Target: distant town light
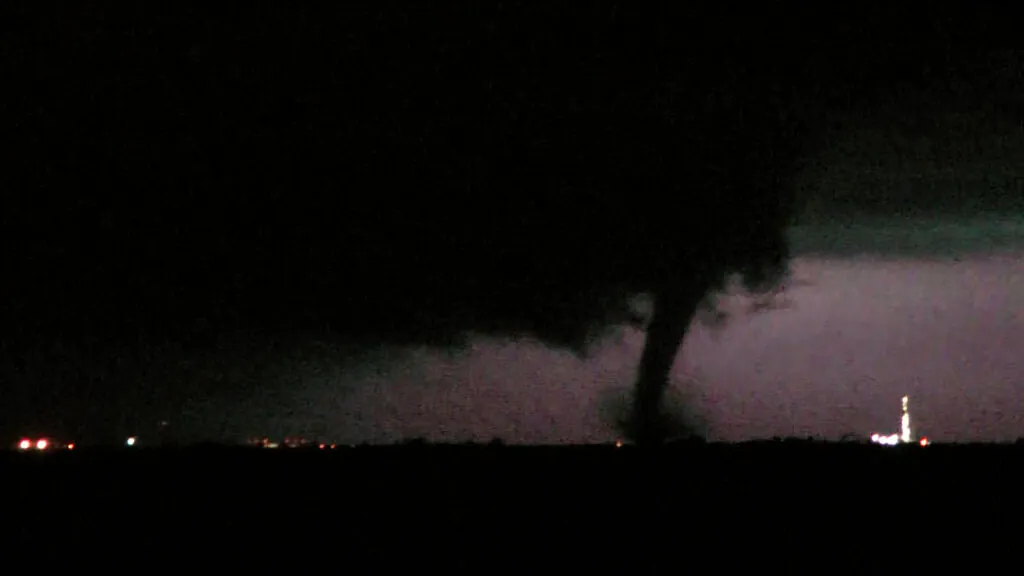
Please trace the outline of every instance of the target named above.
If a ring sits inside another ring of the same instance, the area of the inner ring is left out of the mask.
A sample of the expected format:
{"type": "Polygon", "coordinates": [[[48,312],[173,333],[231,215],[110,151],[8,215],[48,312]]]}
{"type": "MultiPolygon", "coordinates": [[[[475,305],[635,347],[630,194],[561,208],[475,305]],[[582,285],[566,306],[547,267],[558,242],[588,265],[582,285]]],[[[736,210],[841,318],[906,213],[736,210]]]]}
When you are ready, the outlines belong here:
{"type": "Polygon", "coordinates": [[[74,443],[70,443],[67,445],[67,449],[70,450],[74,450],[75,446],[75,444],[74,443]]]}
{"type": "Polygon", "coordinates": [[[920,446],[924,447],[929,445],[930,441],[927,437],[922,437],[919,442],[920,446]]]}
{"type": "Polygon", "coordinates": [[[22,439],[19,443],[18,445],[20,450],[27,450],[31,448],[32,444],[30,440],[28,439],[22,439]]]}
{"type": "Polygon", "coordinates": [[[45,439],[39,439],[36,444],[36,448],[39,450],[44,450],[48,448],[49,444],[49,442],[45,439]]]}
{"type": "Polygon", "coordinates": [[[129,437],[126,441],[126,445],[130,447],[135,445],[136,441],[136,437],[132,436],[134,437],[129,437]]]}

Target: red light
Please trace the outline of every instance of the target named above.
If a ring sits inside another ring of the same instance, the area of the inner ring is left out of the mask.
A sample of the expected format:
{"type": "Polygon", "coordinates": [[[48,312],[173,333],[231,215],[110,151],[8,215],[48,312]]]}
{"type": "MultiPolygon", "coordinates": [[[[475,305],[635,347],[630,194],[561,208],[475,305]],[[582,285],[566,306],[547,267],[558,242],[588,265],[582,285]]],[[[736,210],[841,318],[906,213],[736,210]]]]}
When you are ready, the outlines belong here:
{"type": "Polygon", "coordinates": [[[929,441],[927,437],[922,437],[919,442],[920,446],[924,447],[929,445],[929,441]]]}
{"type": "Polygon", "coordinates": [[[48,448],[49,444],[48,440],[44,439],[39,439],[36,444],[36,448],[39,450],[44,450],[48,448]]]}
{"type": "Polygon", "coordinates": [[[22,439],[19,443],[18,445],[20,450],[27,450],[31,448],[32,444],[31,440],[27,439],[22,439]]]}
{"type": "Polygon", "coordinates": [[[319,444],[319,449],[325,449],[325,444],[319,444]]]}
{"type": "Polygon", "coordinates": [[[71,443],[67,445],[67,449],[69,450],[73,450],[75,448],[75,444],[73,443],[71,443]]]}

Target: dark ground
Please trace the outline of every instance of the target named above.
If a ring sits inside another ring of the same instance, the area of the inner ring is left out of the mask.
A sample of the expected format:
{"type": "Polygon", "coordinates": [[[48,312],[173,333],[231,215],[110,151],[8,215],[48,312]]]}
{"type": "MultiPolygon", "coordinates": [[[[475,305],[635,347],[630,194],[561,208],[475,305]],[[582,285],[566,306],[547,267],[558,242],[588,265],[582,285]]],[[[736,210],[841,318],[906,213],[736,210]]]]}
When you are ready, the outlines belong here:
{"type": "Polygon", "coordinates": [[[633,447],[543,448],[487,446],[417,446],[328,450],[219,448],[92,450],[46,454],[4,454],[0,475],[7,497],[4,509],[5,548],[13,552],[47,548],[52,558],[111,559],[211,567],[230,560],[233,572],[252,562],[267,571],[271,556],[282,571],[302,564],[345,571],[359,557],[357,572],[462,567],[485,573],[515,567],[516,571],[613,570],[672,572],[701,567],[698,572],[811,569],[842,554],[842,565],[859,573],[887,565],[947,563],[956,551],[1009,550],[1019,526],[1022,445],[897,447],[788,441],[731,445],[679,444],[644,453],[633,447]]]}

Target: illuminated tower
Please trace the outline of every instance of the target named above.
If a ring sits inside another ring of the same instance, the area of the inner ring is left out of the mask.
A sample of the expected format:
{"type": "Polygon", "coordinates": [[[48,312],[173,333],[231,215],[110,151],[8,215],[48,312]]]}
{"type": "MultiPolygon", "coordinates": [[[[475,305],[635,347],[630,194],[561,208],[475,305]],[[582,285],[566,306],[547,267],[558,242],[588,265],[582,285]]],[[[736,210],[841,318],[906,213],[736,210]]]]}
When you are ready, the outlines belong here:
{"type": "Polygon", "coordinates": [[[910,418],[908,406],[908,396],[904,395],[902,399],[901,436],[900,437],[901,442],[907,443],[912,441],[910,418]]]}

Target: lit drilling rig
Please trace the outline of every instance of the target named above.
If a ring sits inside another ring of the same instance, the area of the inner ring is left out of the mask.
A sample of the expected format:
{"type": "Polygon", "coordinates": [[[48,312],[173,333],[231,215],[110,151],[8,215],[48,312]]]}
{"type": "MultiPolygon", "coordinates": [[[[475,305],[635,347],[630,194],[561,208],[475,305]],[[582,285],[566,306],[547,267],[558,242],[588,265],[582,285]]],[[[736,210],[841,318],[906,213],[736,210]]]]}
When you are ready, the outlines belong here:
{"type": "MultiPolygon", "coordinates": [[[[908,443],[915,442],[911,428],[911,422],[909,410],[909,397],[904,395],[901,400],[901,419],[900,434],[894,434],[884,435],[876,433],[871,435],[871,442],[889,446],[894,446],[900,443],[908,443]]],[[[922,446],[927,446],[930,442],[925,436],[916,441],[922,446]]]]}
{"type": "Polygon", "coordinates": [[[911,428],[909,410],[908,406],[909,400],[908,396],[904,395],[901,402],[902,413],[901,416],[901,435],[900,440],[905,443],[910,442],[912,437],[911,432],[911,428]]]}

